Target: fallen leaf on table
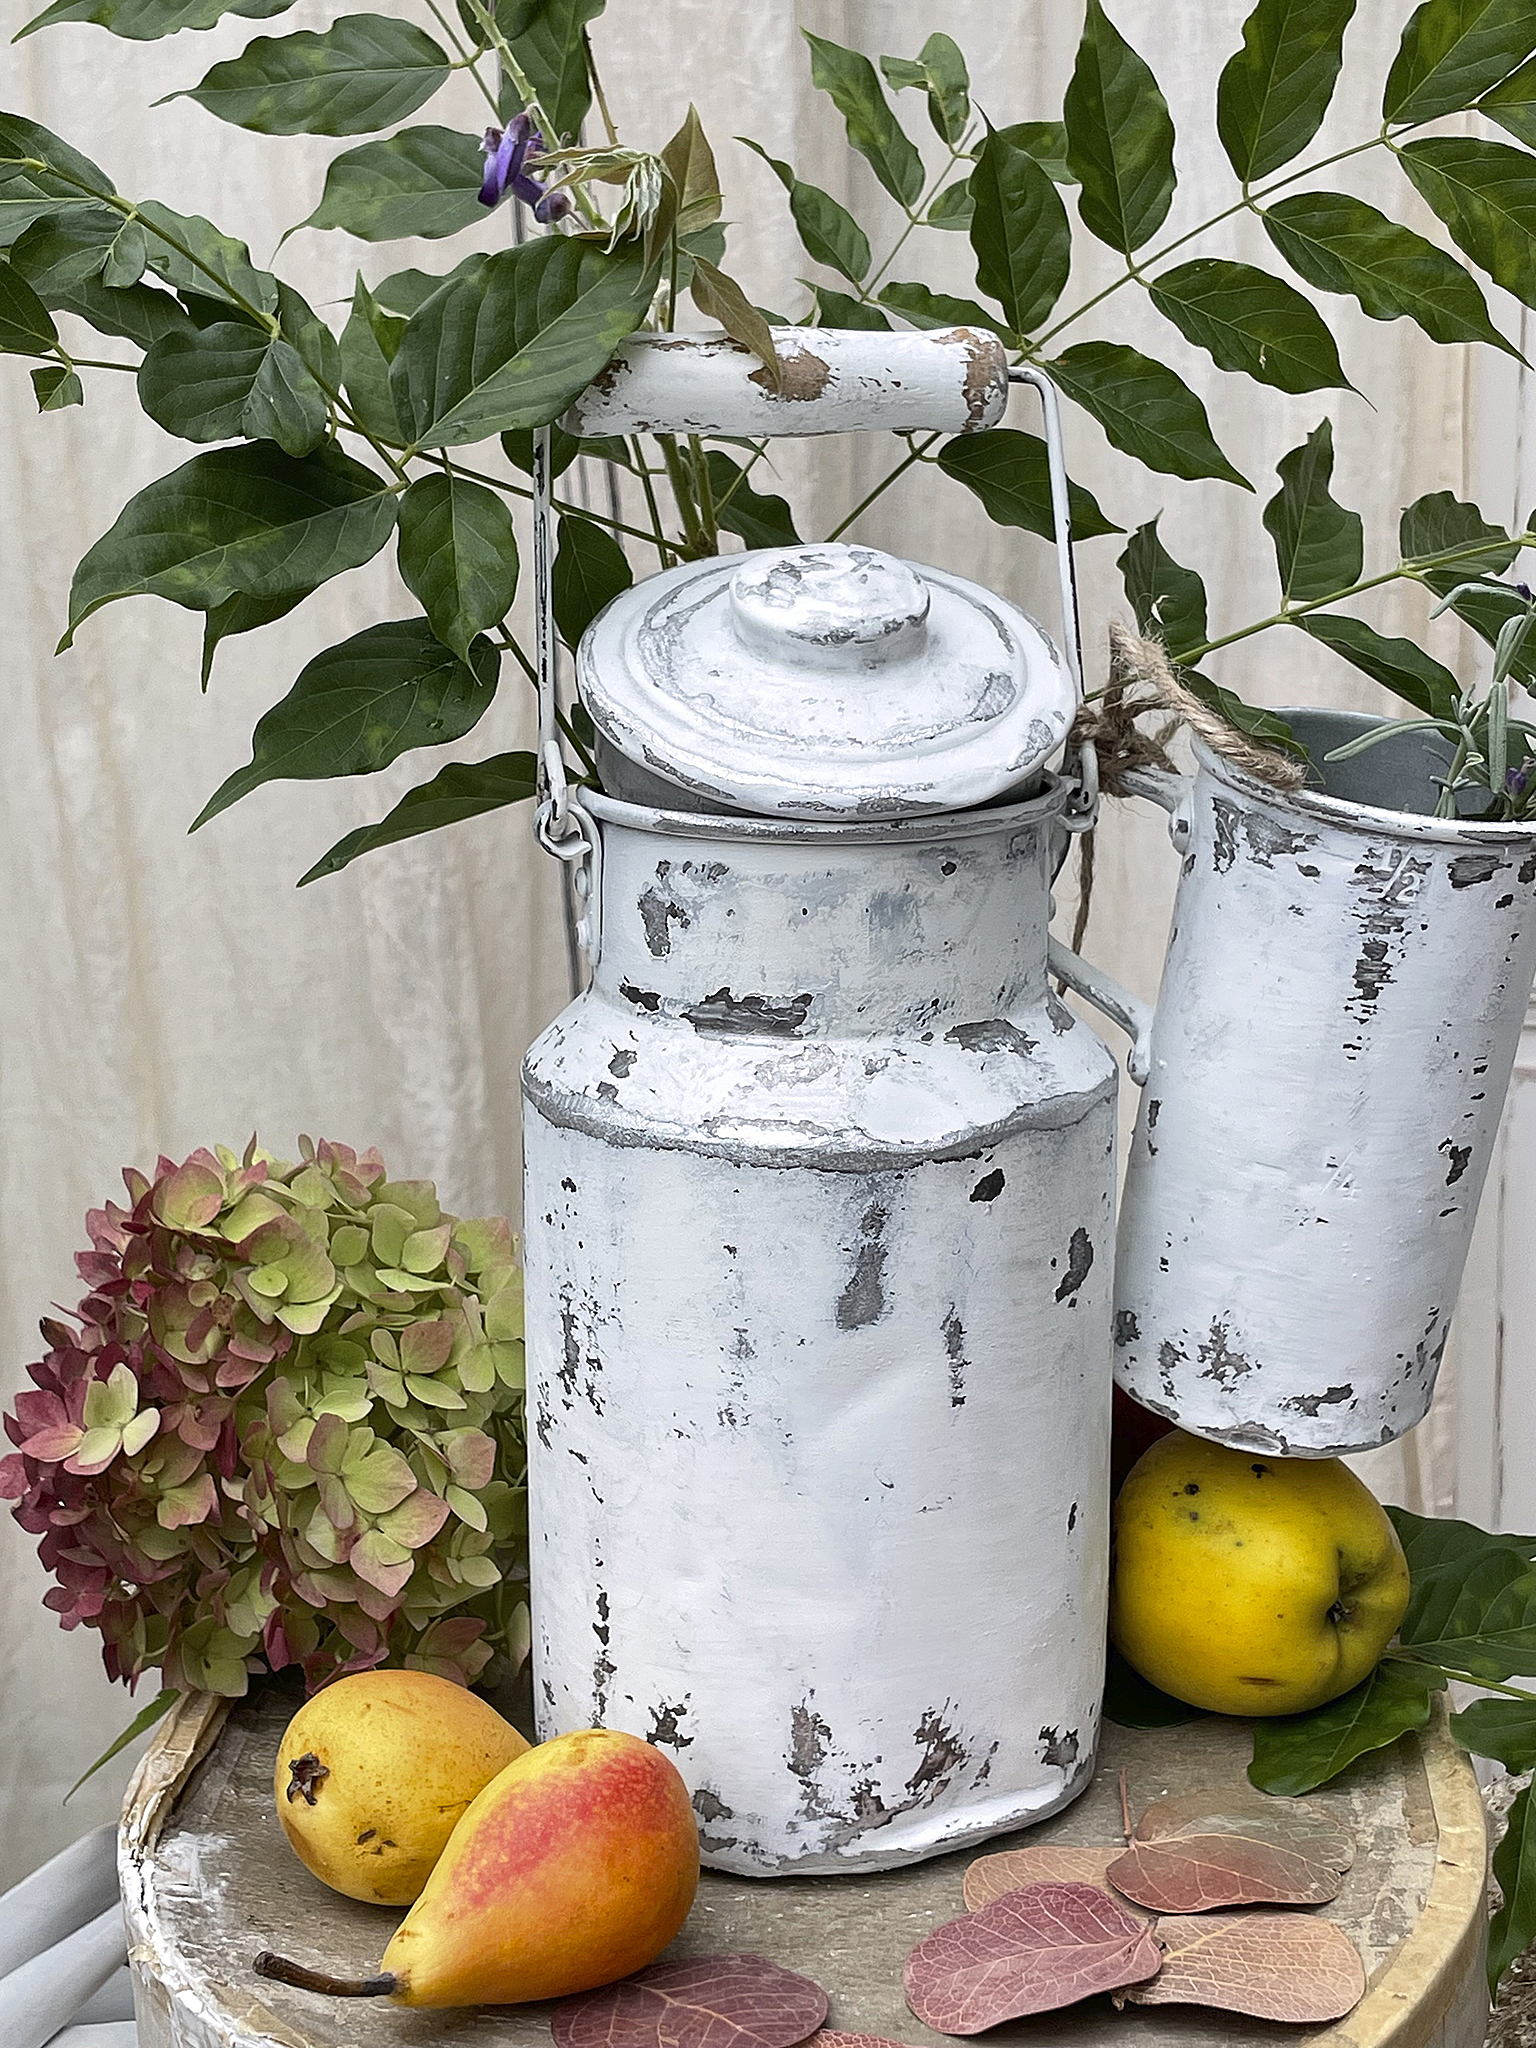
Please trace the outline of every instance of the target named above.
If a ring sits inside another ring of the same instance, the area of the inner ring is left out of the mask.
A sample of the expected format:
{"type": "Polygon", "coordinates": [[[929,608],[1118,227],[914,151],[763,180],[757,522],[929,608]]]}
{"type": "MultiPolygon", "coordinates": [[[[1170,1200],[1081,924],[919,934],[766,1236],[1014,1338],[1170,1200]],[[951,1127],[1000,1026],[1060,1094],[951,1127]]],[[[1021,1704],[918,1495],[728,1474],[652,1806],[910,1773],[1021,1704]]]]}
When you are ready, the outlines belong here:
{"type": "Polygon", "coordinates": [[[1098,1887],[1080,1883],[1039,1883],[1010,1891],[997,1901],[938,1929],[911,1952],[904,1967],[904,1990],[912,2013],[936,2031],[967,2036],[1023,2015],[1057,2009],[1099,1992],[1120,1988],[1152,1976],[1161,1965],[1161,1953],[1146,1922],[1098,1887]]]}
{"type": "Polygon", "coordinates": [[[656,1964],[615,1984],[562,2001],[552,2014],[551,2029],[557,2048],[794,2048],[819,2029],[828,2012],[827,1994],[814,1982],[752,1954],[732,1954],[656,1964]]]}
{"type": "Polygon", "coordinates": [[[1140,1817],[1128,1848],[1107,1867],[1108,1882],[1139,1904],[1159,1914],[1183,1914],[1252,1903],[1315,1905],[1335,1899],[1355,1853],[1349,1833],[1312,1805],[1234,1789],[1215,1794],[1196,1794],[1155,1800],[1140,1817]]]}
{"type": "Polygon", "coordinates": [[[1353,2009],[1365,1992],[1365,1970],[1359,1952],[1338,1927],[1325,1919],[1298,1913],[1246,1912],[1164,1917],[1156,1923],[1155,1938],[1166,1954],[1158,1976],[1125,1991],[1124,1999],[1139,2004],[1196,2004],[1268,2020],[1314,2025],[1338,2019],[1353,2009]]]}
{"type": "MultiPolygon", "coordinates": [[[[1107,1867],[1125,1854],[1123,1843],[1088,1847],[1046,1844],[1023,1847],[988,1855],[971,1864],[965,1874],[963,1891],[966,1907],[974,1913],[1016,1889],[1043,1882],[1088,1883],[1108,1892],[1107,1867]]],[[[1127,1904],[1126,1910],[1138,1917],[1146,1917],[1141,1907],[1127,1904]]]]}
{"type": "Polygon", "coordinates": [[[909,2048],[909,2044],[898,2043],[886,2037],[865,2033],[824,2029],[813,2037],[807,2048],[909,2048]]]}

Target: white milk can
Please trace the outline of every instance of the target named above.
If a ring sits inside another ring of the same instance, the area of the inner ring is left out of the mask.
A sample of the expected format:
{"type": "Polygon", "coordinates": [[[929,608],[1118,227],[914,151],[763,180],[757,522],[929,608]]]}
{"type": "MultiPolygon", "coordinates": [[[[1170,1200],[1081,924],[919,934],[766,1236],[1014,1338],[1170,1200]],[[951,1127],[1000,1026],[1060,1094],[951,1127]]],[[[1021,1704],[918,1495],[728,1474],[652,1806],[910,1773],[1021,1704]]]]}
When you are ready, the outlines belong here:
{"type": "Polygon", "coordinates": [[[1434,818],[1433,760],[1419,734],[1404,734],[1350,760],[1324,766],[1324,755],[1378,722],[1357,713],[1284,712],[1325,778],[1320,788],[1280,794],[1197,745],[1195,779],[1142,776],[1138,787],[1171,810],[1171,833],[1183,862],[1160,998],[1139,1065],[1146,1080],[1122,1199],[1116,1281],[1116,1378],[1136,1400],[1197,1434],[1242,1448],[1315,1458],[1362,1450],[1399,1438],[1429,1410],[1536,968],[1536,830],[1434,818]]]}
{"type": "MultiPolygon", "coordinates": [[[[665,1746],[692,1789],[706,1864],[753,1876],[883,1868],[954,1849],[1054,1812],[1087,1783],[1096,1744],[1105,1614],[1115,1070],[1106,1049],[1049,991],[1046,936],[1054,843],[1092,817],[1092,772],[1053,774],[1080,695],[1058,432],[1046,388],[1067,612],[1068,665],[1024,613],[961,578],[836,543],[686,563],[619,596],[586,633],[577,670],[602,742],[606,794],[562,790],[551,751],[541,830],[585,875],[591,985],[535,1043],[524,1064],[533,1672],[541,1737],[600,1721],[665,1746]]],[[[1006,400],[1006,368],[984,337],[792,334],[785,346],[820,353],[827,392],[776,400],[748,380],[755,361],[726,342],[635,344],[578,413],[587,432],[675,424],[719,433],[993,423],[1006,400]],[[707,358],[702,394],[686,374],[688,345],[707,358]]]]}

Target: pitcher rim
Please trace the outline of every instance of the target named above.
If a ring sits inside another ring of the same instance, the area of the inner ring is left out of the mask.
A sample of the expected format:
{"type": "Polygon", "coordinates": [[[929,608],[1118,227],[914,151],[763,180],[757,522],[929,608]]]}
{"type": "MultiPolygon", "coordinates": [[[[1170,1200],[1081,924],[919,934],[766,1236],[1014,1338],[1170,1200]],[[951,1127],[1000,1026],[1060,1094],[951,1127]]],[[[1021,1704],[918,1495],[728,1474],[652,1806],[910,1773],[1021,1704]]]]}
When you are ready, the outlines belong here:
{"type": "Polygon", "coordinates": [[[700,839],[836,845],[855,844],[927,843],[981,835],[1024,825],[1047,824],[1064,810],[1076,784],[1046,769],[1041,790],[1016,802],[892,817],[822,822],[752,813],[676,811],[632,802],[584,787],[575,796],[598,822],[652,833],[700,839]]]}

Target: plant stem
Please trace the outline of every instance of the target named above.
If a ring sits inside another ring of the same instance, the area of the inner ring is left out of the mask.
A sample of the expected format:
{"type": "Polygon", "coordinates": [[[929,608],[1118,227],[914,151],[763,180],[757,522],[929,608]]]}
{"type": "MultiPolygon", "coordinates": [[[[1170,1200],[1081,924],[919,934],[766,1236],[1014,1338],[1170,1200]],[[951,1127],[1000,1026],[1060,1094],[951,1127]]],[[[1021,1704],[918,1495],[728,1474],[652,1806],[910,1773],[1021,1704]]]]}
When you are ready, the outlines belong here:
{"type": "MultiPolygon", "coordinates": [[[[559,130],[542,107],[538,96],[484,0],[465,0],[497,55],[506,78],[510,80],[524,108],[537,123],[549,143],[557,145],[560,139],[559,130]]],[[[583,185],[578,182],[568,188],[589,226],[605,226],[600,211],[583,185]]]]}
{"type": "Polygon", "coordinates": [[[585,27],[582,32],[583,45],[589,77],[605,128],[610,147],[618,147],[619,137],[606,97],[595,61],[589,32],[585,27]]]}
{"type": "Polygon", "coordinates": [[[959,146],[949,146],[949,160],[936,175],[913,209],[907,209],[907,222],[881,264],[865,282],[856,286],[862,301],[873,304],[875,288],[886,273],[915,227],[921,224],[933,199],[958,162],[966,156],[966,135],[959,146]]]}
{"type": "Polygon", "coordinates": [[[827,536],[828,541],[837,539],[908,469],[925,458],[926,452],[941,436],[935,432],[919,445],[909,438],[910,453],[879,482],[827,536]]]}
{"type": "Polygon", "coordinates": [[[1536,1703],[1536,1693],[1482,1677],[1419,1655],[1410,1649],[1396,1647],[1387,1653],[1390,1660],[1411,1662],[1423,1668],[1439,1671],[1445,1677],[1505,1696],[1536,1703]]]}
{"type": "Polygon", "coordinates": [[[711,554],[719,554],[719,532],[707,462],[700,438],[697,434],[690,433],[688,438],[693,480],[696,494],[702,532],[711,554]]]}
{"type": "Polygon", "coordinates": [[[455,27],[435,0],[426,0],[426,4],[460,59],[459,67],[468,70],[499,124],[500,114],[496,97],[478,71],[477,62],[479,53],[469,49],[455,27]]]}
{"type": "Polygon", "coordinates": [[[707,547],[685,465],[675,436],[669,433],[654,436],[662,454],[677,509],[684,528],[685,548],[696,559],[713,551],[707,547]]]}
{"type": "Polygon", "coordinates": [[[637,470],[653,525],[653,533],[649,537],[656,547],[662,569],[673,567],[674,555],[665,531],[659,506],[651,479],[653,472],[645,460],[640,436],[630,436],[631,453],[637,470]]]}

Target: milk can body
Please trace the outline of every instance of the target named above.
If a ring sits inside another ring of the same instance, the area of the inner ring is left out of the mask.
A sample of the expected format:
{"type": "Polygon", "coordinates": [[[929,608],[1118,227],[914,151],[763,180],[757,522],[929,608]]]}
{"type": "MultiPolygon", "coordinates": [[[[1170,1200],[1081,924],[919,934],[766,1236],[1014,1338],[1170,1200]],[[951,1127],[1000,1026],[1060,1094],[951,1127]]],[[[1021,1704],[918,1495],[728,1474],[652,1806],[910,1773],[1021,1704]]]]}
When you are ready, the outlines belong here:
{"type": "Polygon", "coordinates": [[[538,1039],[524,1065],[534,1676],[541,1737],[601,1721],[664,1745],[691,1787],[707,1864],[752,1875],[886,1867],[971,1843],[1055,1811],[1090,1775],[1099,1714],[1107,1559],[1109,1350],[1115,1075],[1104,1046],[1048,992],[1045,962],[1050,827],[1065,794],[1056,786],[993,810],[863,823],[688,815],[591,796],[601,838],[602,949],[591,987],[538,1039]]]}

